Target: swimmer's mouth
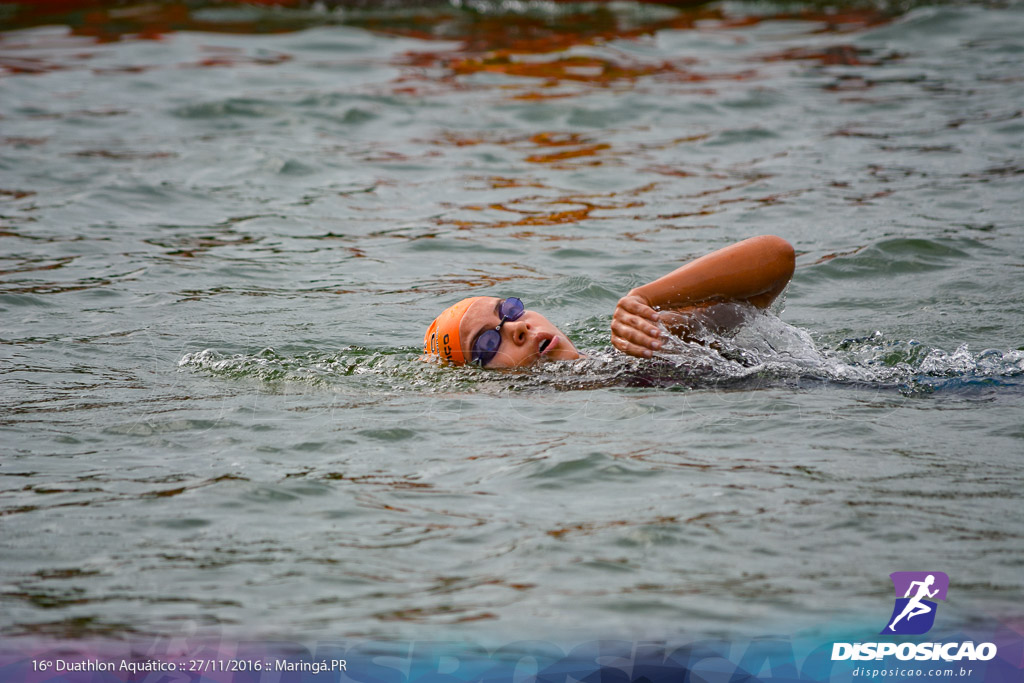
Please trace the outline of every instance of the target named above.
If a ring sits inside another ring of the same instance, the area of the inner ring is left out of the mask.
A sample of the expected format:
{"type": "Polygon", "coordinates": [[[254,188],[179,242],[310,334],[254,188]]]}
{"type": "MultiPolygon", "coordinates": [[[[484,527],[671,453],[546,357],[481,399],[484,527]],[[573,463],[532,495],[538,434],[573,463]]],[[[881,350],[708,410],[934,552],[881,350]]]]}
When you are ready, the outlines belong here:
{"type": "Polygon", "coordinates": [[[541,341],[538,347],[538,353],[543,356],[547,351],[557,346],[558,342],[558,336],[552,336],[552,337],[544,339],[541,341]]]}

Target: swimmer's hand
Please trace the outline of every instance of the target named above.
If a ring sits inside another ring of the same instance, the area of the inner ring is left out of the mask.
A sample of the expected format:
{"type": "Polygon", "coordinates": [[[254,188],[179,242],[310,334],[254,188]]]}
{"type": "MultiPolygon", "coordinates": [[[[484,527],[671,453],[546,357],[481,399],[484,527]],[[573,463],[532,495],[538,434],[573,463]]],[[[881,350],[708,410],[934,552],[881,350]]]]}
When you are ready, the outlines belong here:
{"type": "Polygon", "coordinates": [[[660,316],[651,306],[649,301],[634,290],[618,301],[611,325],[611,338],[613,346],[624,353],[637,357],[648,358],[662,346],[658,325],[660,316]]]}

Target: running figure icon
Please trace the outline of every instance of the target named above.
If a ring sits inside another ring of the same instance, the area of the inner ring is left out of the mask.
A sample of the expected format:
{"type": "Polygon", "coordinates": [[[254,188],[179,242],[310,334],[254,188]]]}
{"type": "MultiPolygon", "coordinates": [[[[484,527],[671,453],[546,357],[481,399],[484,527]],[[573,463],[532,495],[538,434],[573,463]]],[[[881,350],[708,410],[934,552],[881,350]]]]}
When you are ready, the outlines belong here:
{"type": "Polygon", "coordinates": [[[949,583],[948,576],[942,572],[896,572],[890,575],[893,581],[896,597],[894,608],[888,624],[882,634],[922,634],[928,631],[933,625],[937,608],[936,600],[945,600],[949,583]]]}
{"type": "Polygon", "coordinates": [[[895,630],[895,624],[905,617],[908,621],[915,616],[931,612],[932,608],[928,605],[921,602],[923,597],[932,598],[939,592],[936,588],[933,592],[928,589],[935,583],[935,576],[930,573],[924,581],[915,581],[911,583],[903,597],[910,599],[898,617],[889,624],[889,630],[895,630]],[[917,585],[917,593],[912,597],[909,596],[917,585]]]}

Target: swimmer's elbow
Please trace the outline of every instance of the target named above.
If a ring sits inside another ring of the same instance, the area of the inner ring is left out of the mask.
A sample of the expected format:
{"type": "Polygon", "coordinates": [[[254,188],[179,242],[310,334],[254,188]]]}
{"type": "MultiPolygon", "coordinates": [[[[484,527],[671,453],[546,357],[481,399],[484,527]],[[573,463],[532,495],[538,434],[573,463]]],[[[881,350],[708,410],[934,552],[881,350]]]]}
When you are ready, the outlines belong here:
{"type": "Polygon", "coordinates": [[[759,238],[761,251],[761,269],[765,291],[757,296],[748,298],[749,303],[761,308],[767,308],[781,293],[789,283],[795,271],[795,251],[792,245],[783,238],[772,235],[767,235],[759,238]]]}
{"type": "Polygon", "coordinates": [[[777,262],[786,267],[792,272],[795,267],[795,249],[788,241],[780,237],[773,235],[765,235],[760,238],[763,242],[763,247],[777,262]]]}
{"type": "Polygon", "coordinates": [[[793,247],[786,239],[773,235],[766,235],[759,238],[765,275],[772,280],[771,290],[776,296],[788,283],[795,272],[795,251],[793,247]]]}

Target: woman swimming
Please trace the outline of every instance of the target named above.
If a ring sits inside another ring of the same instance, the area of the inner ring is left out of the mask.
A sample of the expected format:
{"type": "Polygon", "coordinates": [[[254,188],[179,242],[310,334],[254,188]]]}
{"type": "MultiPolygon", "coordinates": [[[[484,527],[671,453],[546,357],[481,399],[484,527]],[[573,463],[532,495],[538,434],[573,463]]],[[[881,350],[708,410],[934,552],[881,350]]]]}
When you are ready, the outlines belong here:
{"type": "MultiPolygon", "coordinates": [[[[768,235],[747,239],[689,262],[661,278],[633,289],[618,301],[611,325],[611,340],[614,347],[632,356],[649,357],[662,346],[660,323],[671,333],[685,338],[708,326],[723,330],[738,326],[743,320],[714,305],[727,302],[747,303],[761,309],[767,308],[785,288],[793,274],[795,257],[793,247],[782,238],[768,235]]],[[[573,360],[581,356],[568,337],[542,315],[525,307],[519,298],[469,297],[449,307],[432,322],[424,336],[424,354],[457,365],[475,363],[488,368],[522,367],[549,360],[573,360]]]]}

